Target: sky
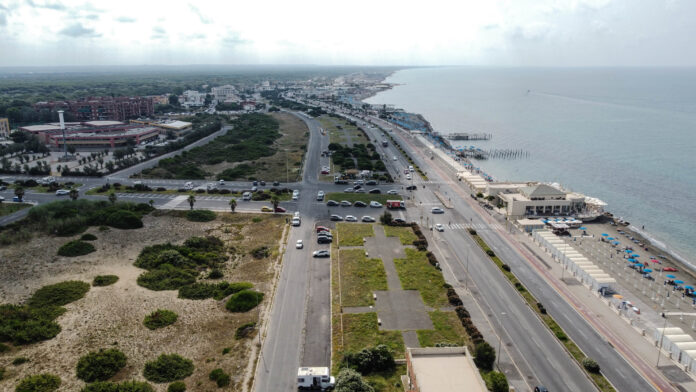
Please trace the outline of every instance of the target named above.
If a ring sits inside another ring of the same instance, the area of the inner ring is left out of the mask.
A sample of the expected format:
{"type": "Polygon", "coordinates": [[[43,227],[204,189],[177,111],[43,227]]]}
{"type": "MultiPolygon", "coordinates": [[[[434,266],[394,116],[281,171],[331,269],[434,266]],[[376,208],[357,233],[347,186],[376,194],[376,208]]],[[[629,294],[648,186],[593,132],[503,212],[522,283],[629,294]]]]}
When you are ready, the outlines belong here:
{"type": "Polygon", "coordinates": [[[194,2],[171,0],[91,0],[0,0],[0,66],[259,64],[378,65],[402,66],[439,65],[550,66],[696,66],[696,22],[696,1],[692,0],[418,0],[354,0],[348,1],[304,0],[280,1],[198,0],[194,2]]]}

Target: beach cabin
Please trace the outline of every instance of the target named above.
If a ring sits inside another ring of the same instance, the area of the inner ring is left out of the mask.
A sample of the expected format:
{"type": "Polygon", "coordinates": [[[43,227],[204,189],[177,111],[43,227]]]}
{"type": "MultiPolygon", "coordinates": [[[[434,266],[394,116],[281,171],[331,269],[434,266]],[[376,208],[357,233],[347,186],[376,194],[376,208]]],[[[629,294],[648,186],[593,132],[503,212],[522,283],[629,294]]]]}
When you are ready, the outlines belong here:
{"type": "Polygon", "coordinates": [[[683,330],[681,328],[675,327],[668,327],[666,328],[656,328],[654,332],[654,339],[656,347],[659,343],[659,342],[663,335],[677,335],[684,334],[683,330]]]}
{"type": "Polygon", "coordinates": [[[685,350],[681,352],[680,363],[684,365],[684,369],[688,372],[694,372],[696,369],[696,350],[685,350]]]}
{"type": "Polygon", "coordinates": [[[676,359],[677,361],[681,362],[681,356],[684,351],[689,350],[696,350],[696,341],[692,341],[690,342],[677,342],[673,344],[671,350],[672,358],[676,359]]]}
{"type": "Polygon", "coordinates": [[[692,342],[693,338],[689,335],[683,334],[676,335],[665,335],[663,341],[662,348],[670,352],[671,352],[673,345],[678,342],[692,342]]]}

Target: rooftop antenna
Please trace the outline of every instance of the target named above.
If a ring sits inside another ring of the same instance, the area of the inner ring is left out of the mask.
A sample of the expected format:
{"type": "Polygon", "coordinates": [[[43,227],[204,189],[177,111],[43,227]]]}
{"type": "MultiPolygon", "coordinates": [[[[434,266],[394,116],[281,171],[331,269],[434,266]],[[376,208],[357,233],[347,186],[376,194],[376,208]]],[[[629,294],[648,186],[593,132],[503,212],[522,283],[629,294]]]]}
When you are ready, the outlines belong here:
{"type": "Polygon", "coordinates": [[[63,138],[63,146],[64,158],[67,162],[68,159],[66,137],[65,125],[64,120],[64,113],[63,109],[58,111],[60,126],[60,128],[62,132],[63,138]]]}

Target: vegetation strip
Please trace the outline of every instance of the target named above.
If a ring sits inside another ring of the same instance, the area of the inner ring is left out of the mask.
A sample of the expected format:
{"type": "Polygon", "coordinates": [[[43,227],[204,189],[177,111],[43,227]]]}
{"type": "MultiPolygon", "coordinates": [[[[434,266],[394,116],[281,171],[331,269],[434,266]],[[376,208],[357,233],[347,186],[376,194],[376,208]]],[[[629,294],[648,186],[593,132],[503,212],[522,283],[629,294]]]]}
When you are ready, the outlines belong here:
{"type": "Polygon", "coordinates": [[[546,311],[544,307],[524,286],[511,271],[510,267],[502,262],[493,251],[477,233],[472,229],[468,229],[469,233],[481,248],[487,255],[499,268],[510,282],[514,285],[518,292],[538,315],[576,361],[601,391],[615,391],[610,382],[604,377],[595,361],[585,355],[582,351],[567,335],[564,331],[546,311]]]}

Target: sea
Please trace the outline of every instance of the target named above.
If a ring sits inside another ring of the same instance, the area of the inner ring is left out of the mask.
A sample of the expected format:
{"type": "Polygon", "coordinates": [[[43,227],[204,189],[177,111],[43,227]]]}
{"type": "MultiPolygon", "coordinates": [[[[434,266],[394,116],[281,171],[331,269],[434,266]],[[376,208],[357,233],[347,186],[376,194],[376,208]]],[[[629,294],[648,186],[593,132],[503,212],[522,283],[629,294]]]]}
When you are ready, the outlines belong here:
{"type": "Polygon", "coordinates": [[[367,103],[392,105],[423,116],[438,133],[464,132],[492,134],[491,140],[454,142],[462,147],[472,146],[486,150],[496,149],[523,150],[526,159],[489,159],[475,164],[498,181],[540,181],[560,184],[565,188],[608,202],[607,210],[624,219],[682,261],[696,267],[696,68],[507,68],[485,67],[438,67],[434,68],[414,68],[397,71],[385,80],[396,86],[367,99],[367,103]]]}

